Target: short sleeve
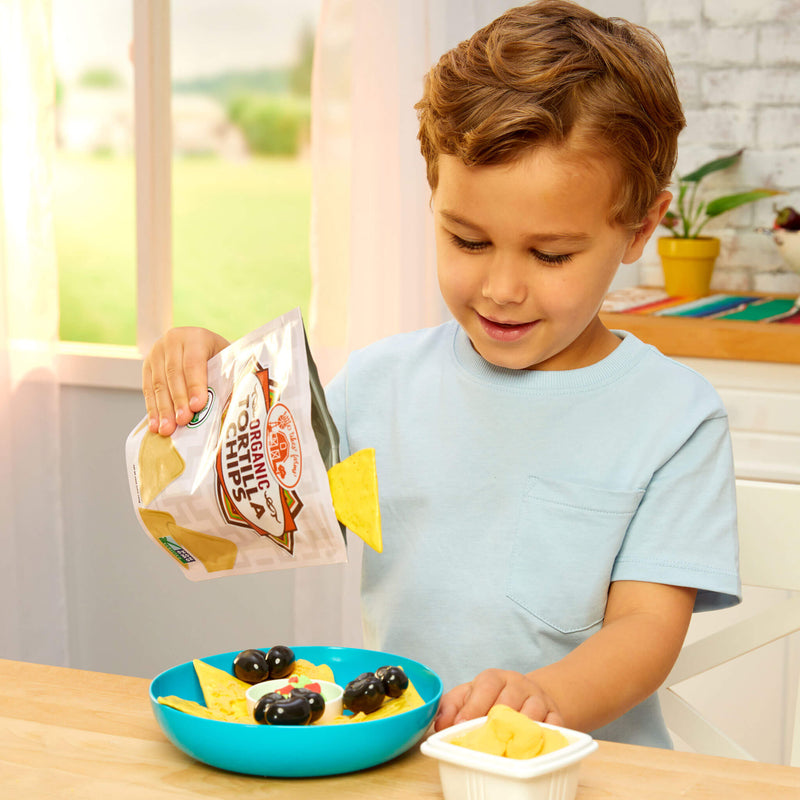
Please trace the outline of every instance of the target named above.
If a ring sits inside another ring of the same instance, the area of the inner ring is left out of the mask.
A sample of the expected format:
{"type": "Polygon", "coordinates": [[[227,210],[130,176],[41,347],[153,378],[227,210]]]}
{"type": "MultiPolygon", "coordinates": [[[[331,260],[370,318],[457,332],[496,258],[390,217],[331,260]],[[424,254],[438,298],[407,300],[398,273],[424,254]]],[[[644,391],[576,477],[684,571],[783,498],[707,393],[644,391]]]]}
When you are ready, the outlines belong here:
{"type": "Polygon", "coordinates": [[[612,572],[612,580],[636,580],[691,587],[698,590],[694,611],[710,610],[734,605],[741,601],[741,585],[739,577],[735,487],[732,452],[727,417],[719,416],[704,420],[673,456],[655,472],[627,531],[612,572]]]}

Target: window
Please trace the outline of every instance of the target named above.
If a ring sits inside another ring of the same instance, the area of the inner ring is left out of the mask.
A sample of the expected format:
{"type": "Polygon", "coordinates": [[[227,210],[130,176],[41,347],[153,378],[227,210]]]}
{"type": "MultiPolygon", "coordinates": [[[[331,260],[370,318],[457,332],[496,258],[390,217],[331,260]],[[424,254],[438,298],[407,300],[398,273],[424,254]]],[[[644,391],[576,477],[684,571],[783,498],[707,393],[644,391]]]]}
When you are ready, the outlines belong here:
{"type": "Polygon", "coordinates": [[[60,336],[62,340],[131,345],[136,344],[136,249],[133,73],[128,51],[132,37],[132,20],[128,1],[100,2],[53,0],[53,43],[56,72],[56,156],[53,170],[55,211],[54,216],[59,273],[60,336]]]}
{"type": "MultiPolygon", "coordinates": [[[[308,133],[310,114],[310,64],[319,0],[171,0],[53,0],[53,35],[58,87],[58,154],[55,166],[57,246],[60,272],[61,334],[66,355],[89,352],[86,347],[66,344],[72,340],[147,349],[166,325],[201,324],[234,339],[297,304],[306,311],[310,292],[308,241],[311,184],[308,133]]],[[[135,351],[114,354],[135,359],[135,351]]]]}

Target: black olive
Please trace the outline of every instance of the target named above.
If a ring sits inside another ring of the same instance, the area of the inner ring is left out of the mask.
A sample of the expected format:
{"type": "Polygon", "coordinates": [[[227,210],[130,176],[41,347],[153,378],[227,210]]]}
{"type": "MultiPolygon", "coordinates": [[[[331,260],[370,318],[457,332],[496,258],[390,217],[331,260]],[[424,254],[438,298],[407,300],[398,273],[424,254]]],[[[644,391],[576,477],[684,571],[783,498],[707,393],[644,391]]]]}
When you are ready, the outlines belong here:
{"type": "Polygon", "coordinates": [[[309,724],[312,714],[310,704],[306,698],[299,696],[290,696],[290,697],[275,701],[268,706],[265,713],[265,722],[270,725],[304,725],[309,724]]]}
{"type": "Polygon", "coordinates": [[[387,696],[393,698],[400,697],[408,687],[409,683],[408,678],[402,668],[395,666],[384,666],[375,671],[375,675],[383,684],[384,690],[387,696]]]}
{"type": "Polygon", "coordinates": [[[289,647],[282,645],[276,645],[271,648],[266,655],[270,679],[278,679],[283,678],[291,674],[295,665],[295,654],[289,647]]]}
{"type": "Polygon", "coordinates": [[[311,708],[311,717],[310,722],[313,723],[320,719],[324,713],[325,709],[325,700],[321,694],[304,687],[294,687],[290,695],[303,697],[308,701],[311,708]]]}
{"type": "Polygon", "coordinates": [[[343,696],[343,706],[354,713],[364,712],[368,714],[378,709],[385,699],[385,692],[381,681],[372,673],[363,673],[346,685],[343,696]]]}
{"type": "Polygon", "coordinates": [[[267,708],[274,702],[285,699],[287,696],[277,692],[269,692],[268,694],[262,695],[256,703],[253,710],[253,715],[256,722],[260,724],[266,724],[266,719],[265,717],[267,708]]]}
{"type": "Polygon", "coordinates": [[[241,680],[250,684],[255,684],[266,680],[270,677],[267,659],[267,655],[264,651],[256,649],[248,649],[239,653],[233,660],[233,672],[235,676],[241,680]]]}

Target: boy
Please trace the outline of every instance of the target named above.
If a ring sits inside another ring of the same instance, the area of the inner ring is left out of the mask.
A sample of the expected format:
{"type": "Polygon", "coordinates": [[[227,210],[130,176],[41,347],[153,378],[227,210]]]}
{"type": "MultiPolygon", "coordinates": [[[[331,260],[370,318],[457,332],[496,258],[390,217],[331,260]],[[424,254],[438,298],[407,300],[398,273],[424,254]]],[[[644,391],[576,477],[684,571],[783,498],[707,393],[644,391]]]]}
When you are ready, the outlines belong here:
{"type": "MultiPolygon", "coordinates": [[[[739,599],[733,475],[726,412],[705,380],[627,334],[608,331],[597,315],[618,264],[636,261],[671,201],[668,191],[683,117],[668,60],[652,35],[625,22],[604,19],[570,2],[546,1],[511,10],[447,54],[431,69],[419,104],[420,140],[432,192],[440,289],[455,320],[436,328],[395,336],[354,353],[326,392],[339,431],[343,458],[365,446],[376,448],[384,529],[384,554],[365,552],[361,587],[366,645],[419,659],[441,674],[446,686],[436,728],[479,716],[500,701],[538,719],[589,731],[599,738],[670,747],[654,693],[678,656],[692,611],[735,604],[739,599]]],[[[166,335],[145,362],[143,384],[152,429],[168,434],[203,405],[206,360],[227,342],[202,329],[179,329],[166,335]]]]}

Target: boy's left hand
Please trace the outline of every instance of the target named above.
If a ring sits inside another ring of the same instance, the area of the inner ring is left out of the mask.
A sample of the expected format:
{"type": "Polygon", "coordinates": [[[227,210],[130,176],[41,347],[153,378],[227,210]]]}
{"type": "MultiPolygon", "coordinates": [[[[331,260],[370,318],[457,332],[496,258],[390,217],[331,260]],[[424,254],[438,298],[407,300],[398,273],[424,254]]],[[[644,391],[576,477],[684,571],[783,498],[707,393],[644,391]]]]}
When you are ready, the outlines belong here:
{"type": "Polygon", "coordinates": [[[496,669],[483,670],[472,682],[459,685],[443,696],[434,725],[436,732],[455,724],[486,715],[491,707],[497,704],[503,704],[521,712],[533,720],[558,725],[563,725],[562,717],[553,701],[535,680],[518,672],[496,669]]]}

